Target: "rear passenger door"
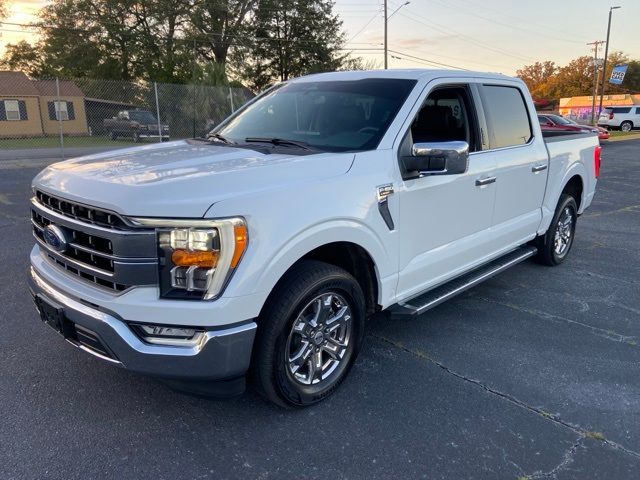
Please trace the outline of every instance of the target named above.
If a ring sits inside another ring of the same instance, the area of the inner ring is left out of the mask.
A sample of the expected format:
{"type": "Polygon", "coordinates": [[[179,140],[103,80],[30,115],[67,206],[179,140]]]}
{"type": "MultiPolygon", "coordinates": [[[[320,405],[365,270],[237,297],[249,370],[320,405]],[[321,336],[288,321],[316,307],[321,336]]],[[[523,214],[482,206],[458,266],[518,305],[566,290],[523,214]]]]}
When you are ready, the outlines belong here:
{"type": "Polygon", "coordinates": [[[542,217],[541,208],[545,192],[548,169],[548,154],[542,138],[535,138],[533,124],[537,120],[532,102],[528,101],[519,85],[514,83],[513,85],[503,85],[484,84],[479,87],[489,135],[489,151],[496,165],[496,198],[492,221],[496,250],[521,244],[534,237],[542,217]]]}

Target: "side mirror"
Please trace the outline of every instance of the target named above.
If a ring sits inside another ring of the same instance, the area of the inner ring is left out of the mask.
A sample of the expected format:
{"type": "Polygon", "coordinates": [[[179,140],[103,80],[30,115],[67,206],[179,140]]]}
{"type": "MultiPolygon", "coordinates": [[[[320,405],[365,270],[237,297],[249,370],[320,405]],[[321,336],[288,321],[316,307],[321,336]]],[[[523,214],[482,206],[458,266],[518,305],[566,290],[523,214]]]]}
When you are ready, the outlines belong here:
{"type": "Polygon", "coordinates": [[[469,143],[462,141],[447,141],[443,142],[431,142],[417,143],[413,144],[411,156],[404,157],[405,168],[409,171],[419,172],[420,175],[448,175],[465,173],[468,167],[469,149],[469,143]]]}

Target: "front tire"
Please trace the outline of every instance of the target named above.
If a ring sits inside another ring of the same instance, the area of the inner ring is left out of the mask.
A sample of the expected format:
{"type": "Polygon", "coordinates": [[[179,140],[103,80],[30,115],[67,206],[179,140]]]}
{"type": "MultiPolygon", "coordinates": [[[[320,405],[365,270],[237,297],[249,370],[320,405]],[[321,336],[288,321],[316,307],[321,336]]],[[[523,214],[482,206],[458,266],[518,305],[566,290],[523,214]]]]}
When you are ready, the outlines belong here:
{"type": "Polygon", "coordinates": [[[536,258],[538,262],[545,265],[554,266],[558,265],[566,259],[573,244],[577,219],[577,205],[573,196],[566,194],[562,194],[551,223],[545,235],[538,237],[536,244],[538,248],[538,254],[536,258]]]}
{"type": "Polygon", "coordinates": [[[629,132],[633,129],[633,125],[632,122],[628,121],[625,121],[621,123],[620,127],[623,132],[629,132]]]}
{"type": "Polygon", "coordinates": [[[335,391],[347,375],[359,352],[363,340],[365,317],[365,299],[358,282],[345,270],[319,261],[305,260],[292,268],[279,283],[270,297],[258,321],[258,331],[254,348],[253,375],[257,389],[265,397],[278,405],[301,407],[312,405],[326,398],[335,391]]]}

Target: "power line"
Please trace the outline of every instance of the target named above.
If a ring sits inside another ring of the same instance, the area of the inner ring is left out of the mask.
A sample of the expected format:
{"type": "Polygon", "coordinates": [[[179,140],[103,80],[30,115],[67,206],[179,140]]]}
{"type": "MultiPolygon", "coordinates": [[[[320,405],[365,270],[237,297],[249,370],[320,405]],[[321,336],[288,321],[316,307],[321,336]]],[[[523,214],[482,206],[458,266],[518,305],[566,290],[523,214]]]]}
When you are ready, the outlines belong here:
{"type": "Polygon", "coordinates": [[[450,35],[457,36],[460,40],[497,53],[524,61],[536,61],[536,59],[513,53],[483,43],[471,37],[454,30],[448,27],[441,26],[412,12],[407,12],[405,13],[401,12],[398,14],[413,21],[427,26],[446,35],[450,35]]]}
{"type": "Polygon", "coordinates": [[[459,66],[455,66],[450,64],[443,63],[420,57],[412,55],[402,52],[394,50],[389,49],[389,52],[406,57],[413,60],[420,61],[439,66],[461,70],[470,71],[470,70],[459,66]]]}
{"type": "Polygon", "coordinates": [[[539,31],[531,30],[526,27],[513,25],[513,24],[506,23],[484,16],[477,12],[471,12],[456,7],[438,0],[429,0],[450,9],[455,10],[457,14],[461,13],[465,15],[471,16],[474,18],[479,18],[485,21],[504,27],[514,29],[520,32],[525,31],[531,32],[539,36],[544,36],[552,39],[569,43],[582,44],[582,42],[574,39],[568,39],[556,36],[543,31],[539,31]]]}

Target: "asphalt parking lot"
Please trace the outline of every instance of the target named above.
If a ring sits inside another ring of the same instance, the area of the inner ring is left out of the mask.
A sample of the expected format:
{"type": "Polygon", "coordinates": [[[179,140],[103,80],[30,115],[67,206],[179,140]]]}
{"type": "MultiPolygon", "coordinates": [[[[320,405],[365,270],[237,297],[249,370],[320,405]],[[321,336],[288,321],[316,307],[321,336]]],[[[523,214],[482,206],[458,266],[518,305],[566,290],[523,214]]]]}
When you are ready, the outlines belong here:
{"type": "Polygon", "coordinates": [[[604,147],[602,174],[594,204],[578,222],[576,242],[568,262],[554,269],[526,262],[412,321],[391,321],[382,316],[372,319],[364,351],[339,392],[321,405],[301,411],[285,411],[272,406],[251,392],[231,400],[208,400],[176,393],[156,382],[109,366],[71,347],[38,320],[26,287],[27,256],[32,244],[28,215],[29,182],[45,161],[0,161],[0,327],[0,479],[40,479],[317,478],[465,478],[638,479],[640,468],[640,151],[640,139],[609,144],[604,147]]]}

